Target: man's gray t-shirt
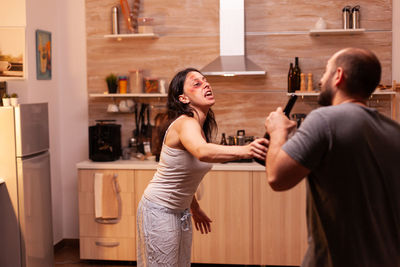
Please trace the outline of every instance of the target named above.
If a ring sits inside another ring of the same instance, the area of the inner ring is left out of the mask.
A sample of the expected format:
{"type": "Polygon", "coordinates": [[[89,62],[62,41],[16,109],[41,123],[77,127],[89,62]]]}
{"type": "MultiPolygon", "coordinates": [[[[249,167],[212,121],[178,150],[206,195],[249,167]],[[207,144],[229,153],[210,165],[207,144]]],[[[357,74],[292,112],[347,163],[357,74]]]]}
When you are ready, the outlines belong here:
{"type": "Polygon", "coordinates": [[[319,266],[400,266],[400,125],[370,108],[351,103],[319,108],[311,112],[291,139],[286,142],[282,149],[290,156],[311,171],[307,179],[307,221],[309,237],[309,248],[301,266],[319,266]]]}

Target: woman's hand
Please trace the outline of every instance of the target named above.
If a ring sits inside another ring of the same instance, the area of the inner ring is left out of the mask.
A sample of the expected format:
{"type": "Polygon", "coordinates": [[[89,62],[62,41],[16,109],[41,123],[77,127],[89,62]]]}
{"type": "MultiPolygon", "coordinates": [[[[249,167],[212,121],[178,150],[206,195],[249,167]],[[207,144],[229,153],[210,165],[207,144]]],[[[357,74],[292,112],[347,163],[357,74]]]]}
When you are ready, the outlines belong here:
{"type": "Polygon", "coordinates": [[[261,160],[265,161],[266,155],[268,150],[269,140],[268,140],[265,138],[259,138],[255,140],[248,145],[247,146],[249,150],[250,156],[250,158],[257,158],[261,160]]]}
{"type": "Polygon", "coordinates": [[[206,234],[209,232],[211,232],[211,227],[210,223],[212,222],[211,220],[199,206],[193,208],[191,208],[191,211],[196,230],[200,231],[202,234],[206,234]]]}

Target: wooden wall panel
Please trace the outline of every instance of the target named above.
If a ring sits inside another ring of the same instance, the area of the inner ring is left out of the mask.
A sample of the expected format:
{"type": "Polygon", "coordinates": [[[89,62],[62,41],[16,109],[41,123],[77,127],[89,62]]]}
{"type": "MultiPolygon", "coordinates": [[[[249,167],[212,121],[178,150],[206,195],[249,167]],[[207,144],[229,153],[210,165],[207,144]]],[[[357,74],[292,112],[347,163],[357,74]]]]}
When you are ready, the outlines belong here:
{"type": "MultiPolygon", "coordinates": [[[[246,44],[246,55],[267,71],[266,76],[208,77],[216,95],[217,102],[214,107],[219,127],[218,141],[222,132],[232,136],[239,129],[245,129],[248,135],[261,135],[264,131],[263,125],[266,115],[278,106],[286,103],[287,74],[289,65],[297,55],[300,60],[300,67],[304,73],[313,73],[314,88],[318,88],[318,83],[323,73],[326,62],[332,54],[342,48],[351,46],[368,48],[376,53],[383,65],[382,84],[391,84],[392,32],[392,0],[373,0],[353,1],[337,0],[311,1],[289,0],[245,0],[246,44]],[[308,30],[312,28],[319,17],[325,18],[329,28],[341,28],[341,10],[343,6],[361,4],[361,26],[367,30],[364,34],[352,36],[328,36],[312,37],[308,35],[308,30]]],[[[154,17],[154,31],[161,36],[157,39],[125,39],[120,42],[104,38],[103,35],[111,33],[111,7],[119,3],[119,0],[86,0],[87,57],[88,93],[101,93],[107,90],[104,77],[112,72],[120,75],[127,74],[130,69],[145,69],[145,76],[165,78],[168,82],[177,71],[190,66],[200,69],[219,55],[219,0],[191,0],[179,1],[151,0],[141,1],[140,16],[154,17]]],[[[114,100],[89,98],[89,111],[90,125],[94,124],[94,119],[116,119],[122,126],[122,143],[126,145],[134,127],[133,114],[115,114],[106,112],[107,104],[114,100]]],[[[307,113],[317,106],[313,98],[307,98],[297,102],[294,112],[307,113]]],[[[373,102],[374,107],[390,116],[391,112],[390,97],[384,96],[373,102]]],[[[126,32],[125,24],[120,15],[121,33],[126,32]]],[[[127,0],[131,5],[134,0],[127,0]]]]}
{"type": "Polygon", "coordinates": [[[391,20],[392,14],[392,0],[365,0],[359,1],[337,0],[310,1],[294,0],[271,1],[245,0],[246,18],[246,32],[266,32],[307,31],[313,28],[320,16],[327,22],[327,27],[333,29],[342,28],[342,8],[348,5],[352,6],[361,5],[361,28],[377,30],[391,30],[392,26],[391,20]]]}

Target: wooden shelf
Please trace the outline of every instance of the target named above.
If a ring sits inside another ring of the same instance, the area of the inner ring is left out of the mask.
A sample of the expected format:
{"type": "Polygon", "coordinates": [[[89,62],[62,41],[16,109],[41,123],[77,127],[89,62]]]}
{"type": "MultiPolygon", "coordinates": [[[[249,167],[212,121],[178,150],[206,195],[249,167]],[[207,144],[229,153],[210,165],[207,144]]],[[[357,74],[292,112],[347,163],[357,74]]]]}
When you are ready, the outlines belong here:
{"type": "Polygon", "coordinates": [[[90,97],[101,97],[106,98],[115,97],[120,98],[133,97],[152,98],[163,97],[167,97],[167,94],[155,93],[134,93],[120,94],[98,93],[92,93],[94,94],[89,94],[90,97]]]}
{"type": "MultiPolygon", "coordinates": [[[[288,96],[295,94],[295,95],[304,97],[311,96],[317,96],[321,93],[317,92],[299,92],[295,93],[287,93],[288,96]]],[[[387,90],[381,91],[383,90],[374,91],[372,95],[396,95],[396,92],[391,90],[387,90]]]]}
{"type": "Polygon", "coordinates": [[[361,34],[365,32],[365,29],[363,28],[359,29],[312,29],[309,31],[309,35],[313,36],[332,35],[356,35],[361,34]]]}
{"type": "Polygon", "coordinates": [[[156,34],[154,33],[138,33],[136,34],[112,34],[104,35],[104,38],[108,38],[120,40],[128,38],[149,38],[153,39],[158,38],[160,37],[156,34]]]}
{"type": "Polygon", "coordinates": [[[288,97],[289,96],[293,94],[297,95],[298,96],[318,96],[319,94],[319,92],[299,92],[295,93],[287,93],[288,97]]]}

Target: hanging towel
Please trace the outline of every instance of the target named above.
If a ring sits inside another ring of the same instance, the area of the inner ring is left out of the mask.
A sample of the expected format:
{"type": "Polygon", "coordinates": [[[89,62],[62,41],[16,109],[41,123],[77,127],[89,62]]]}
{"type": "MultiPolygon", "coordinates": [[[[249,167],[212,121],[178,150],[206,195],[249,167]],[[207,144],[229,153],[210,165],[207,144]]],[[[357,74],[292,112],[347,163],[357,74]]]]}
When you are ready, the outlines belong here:
{"type": "Polygon", "coordinates": [[[95,218],[101,218],[102,216],[102,207],[103,179],[103,173],[95,173],[94,178],[94,186],[95,210],[95,218]]]}
{"type": "Polygon", "coordinates": [[[121,213],[121,205],[120,192],[117,180],[117,175],[106,174],[100,173],[95,173],[94,181],[94,185],[95,193],[94,191],[95,203],[95,213],[96,221],[102,223],[115,223],[119,221],[121,213]]]}

